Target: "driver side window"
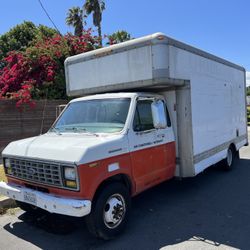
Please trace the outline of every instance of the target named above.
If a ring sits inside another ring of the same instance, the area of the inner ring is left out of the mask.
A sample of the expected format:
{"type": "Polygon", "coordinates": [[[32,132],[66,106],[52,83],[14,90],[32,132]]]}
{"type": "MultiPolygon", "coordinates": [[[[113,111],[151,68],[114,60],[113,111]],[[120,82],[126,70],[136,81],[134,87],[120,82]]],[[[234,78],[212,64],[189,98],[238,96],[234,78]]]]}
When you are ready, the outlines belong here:
{"type": "Polygon", "coordinates": [[[151,108],[152,100],[139,100],[137,103],[136,112],[135,110],[135,115],[133,123],[133,127],[134,131],[138,132],[143,131],[154,129],[153,121],[152,112],[151,108]]]}

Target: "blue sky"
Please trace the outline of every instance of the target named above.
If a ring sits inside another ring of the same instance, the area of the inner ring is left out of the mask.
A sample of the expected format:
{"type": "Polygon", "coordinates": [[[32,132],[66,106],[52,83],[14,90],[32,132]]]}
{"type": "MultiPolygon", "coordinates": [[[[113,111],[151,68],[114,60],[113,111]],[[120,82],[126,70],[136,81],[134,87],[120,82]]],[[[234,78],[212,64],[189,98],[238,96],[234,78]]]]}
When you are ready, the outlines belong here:
{"type": "MultiPolygon", "coordinates": [[[[250,7],[250,1],[246,0],[158,0],[151,1],[138,0],[106,0],[106,9],[103,14],[103,33],[109,34],[120,29],[127,30],[135,38],[141,36],[160,31],[167,35],[243,66],[250,72],[250,19],[249,15],[250,7]]],[[[1,0],[0,30],[1,35],[17,24],[25,20],[29,20],[37,24],[52,25],[44,13],[39,4],[38,0],[1,0]]],[[[73,6],[82,6],[85,0],[41,0],[61,32],[74,31],[65,24],[65,17],[68,9],[73,6]]],[[[92,18],[87,20],[88,26],[92,27],[92,18]]]]}

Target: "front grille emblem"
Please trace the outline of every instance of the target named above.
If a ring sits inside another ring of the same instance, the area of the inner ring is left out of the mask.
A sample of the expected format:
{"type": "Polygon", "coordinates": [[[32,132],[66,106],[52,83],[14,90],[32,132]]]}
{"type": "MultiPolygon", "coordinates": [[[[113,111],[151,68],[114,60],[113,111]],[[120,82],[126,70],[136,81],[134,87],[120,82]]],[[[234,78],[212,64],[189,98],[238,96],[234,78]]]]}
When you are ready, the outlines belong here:
{"type": "Polygon", "coordinates": [[[32,168],[28,168],[27,171],[28,174],[30,175],[34,175],[36,173],[36,169],[32,168]]]}

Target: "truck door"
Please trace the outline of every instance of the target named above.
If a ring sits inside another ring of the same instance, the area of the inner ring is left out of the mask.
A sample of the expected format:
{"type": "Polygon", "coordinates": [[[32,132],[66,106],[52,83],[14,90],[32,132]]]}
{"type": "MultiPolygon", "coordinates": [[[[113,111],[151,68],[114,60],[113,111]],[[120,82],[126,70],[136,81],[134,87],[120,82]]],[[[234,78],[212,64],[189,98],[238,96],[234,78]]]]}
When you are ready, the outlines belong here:
{"type": "Polygon", "coordinates": [[[132,172],[136,185],[136,192],[139,192],[173,176],[175,168],[175,147],[173,131],[171,126],[161,129],[154,128],[151,106],[153,99],[151,98],[145,99],[138,99],[137,103],[132,128],[129,134],[129,141],[131,156],[132,168],[132,172]]]}

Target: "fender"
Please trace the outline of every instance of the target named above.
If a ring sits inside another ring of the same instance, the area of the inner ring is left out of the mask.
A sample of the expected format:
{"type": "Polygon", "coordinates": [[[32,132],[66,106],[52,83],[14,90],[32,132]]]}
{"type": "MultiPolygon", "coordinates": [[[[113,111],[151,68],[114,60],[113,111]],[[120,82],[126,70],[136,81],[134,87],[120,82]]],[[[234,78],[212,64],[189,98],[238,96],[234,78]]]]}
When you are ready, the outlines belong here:
{"type": "Polygon", "coordinates": [[[100,160],[101,161],[92,162],[87,164],[79,165],[78,168],[80,183],[80,189],[83,194],[84,198],[92,200],[99,186],[106,180],[114,176],[121,174],[126,175],[130,179],[132,187],[132,195],[135,191],[135,184],[133,181],[131,169],[131,164],[130,153],[120,155],[116,156],[100,160]]]}

